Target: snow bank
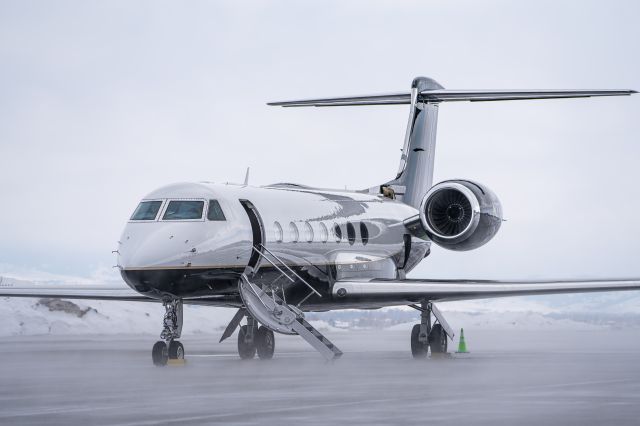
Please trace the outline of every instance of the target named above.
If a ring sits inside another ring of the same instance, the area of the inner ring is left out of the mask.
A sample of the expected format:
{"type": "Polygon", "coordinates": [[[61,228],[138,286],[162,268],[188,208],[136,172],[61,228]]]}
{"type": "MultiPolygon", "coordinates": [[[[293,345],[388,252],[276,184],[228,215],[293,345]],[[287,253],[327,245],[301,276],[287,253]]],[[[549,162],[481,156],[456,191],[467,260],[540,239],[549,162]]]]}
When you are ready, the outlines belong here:
{"type": "MultiPolygon", "coordinates": [[[[625,327],[640,325],[640,292],[616,292],[552,296],[518,297],[442,303],[438,304],[452,326],[501,330],[508,329],[535,329],[558,328],[574,330],[621,326],[621,320],[625,327]]],[[[14,298],[0,297],[0,336],[51,334],[160,334],[164,308],[158,303],[72,300],[65,310],[52,309],[35,298],[14,298]]],[[[354,328],[409,329],[418,319],[418,313],[410,308],[401,307],[369,311],[350,310],[308,314],[308,319],[316,328],[332,332],[354,328]]],[[[114,284],[123,285],[117,274],[109,269],[99,270],[90,277],[67,276],[14,268],[0,264],[0,275],[13,279],[63,286],[74,283],[114,284]]],[[[185,310],[183,334],[220,333],[235,313],[234,309],[186,305],[185,310]]]]}

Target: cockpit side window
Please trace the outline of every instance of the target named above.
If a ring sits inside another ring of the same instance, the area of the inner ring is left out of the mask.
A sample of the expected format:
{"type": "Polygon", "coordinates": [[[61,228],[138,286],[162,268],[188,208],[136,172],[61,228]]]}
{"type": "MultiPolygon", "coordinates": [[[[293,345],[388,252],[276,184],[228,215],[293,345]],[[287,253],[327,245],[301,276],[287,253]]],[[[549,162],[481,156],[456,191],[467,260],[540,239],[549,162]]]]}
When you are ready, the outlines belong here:
{"type": "Polygon", "coordinates": [[[174,200],[169,202],[162,219],[165,220],[196,220],[202,218],[204,207],[204,201],[192,201],[174,200]]]}
{"type": "Polygon", "coordinates": [[[216,200],[210,200],[208,208],[207,219],[210,221],[225,221],[226,218],[222,210],[218,201],[216,200]]]}
{"type": "Polygon", "coordinates": [[[138,206],[132,215],[130,220],[155,220],[155,219],[162,204],[162,201],[142,201],[138,206]]]}

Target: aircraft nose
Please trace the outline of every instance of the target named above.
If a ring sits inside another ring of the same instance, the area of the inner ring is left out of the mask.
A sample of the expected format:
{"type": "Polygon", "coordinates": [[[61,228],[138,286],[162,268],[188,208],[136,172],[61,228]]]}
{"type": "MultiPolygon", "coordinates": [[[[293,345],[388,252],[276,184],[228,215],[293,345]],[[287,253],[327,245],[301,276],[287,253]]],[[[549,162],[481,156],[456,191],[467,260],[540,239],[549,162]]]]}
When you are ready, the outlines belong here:
{"type": "Polygon", "coordinates": [[[119,265],[124,268],[147,268],[157,266],[181,267],[192,261],[195,256],[199,255],[198,249],[206,237],[202,223],[173,223],[153,224],[147,223],[145,224],[129,224],[123,233],[119,250],[119,265]]]}
{"type": "Polygon", "coordinates": [[[171,256],[171,251],[168,242],[175,238],[164,236],[160,229],[155,230],[147,229],[141,230],[134,227],[127,227],[121,240],[119,252],[119,265],[123,268],[143,268],[158,265],[167,262],[171,256]]]}

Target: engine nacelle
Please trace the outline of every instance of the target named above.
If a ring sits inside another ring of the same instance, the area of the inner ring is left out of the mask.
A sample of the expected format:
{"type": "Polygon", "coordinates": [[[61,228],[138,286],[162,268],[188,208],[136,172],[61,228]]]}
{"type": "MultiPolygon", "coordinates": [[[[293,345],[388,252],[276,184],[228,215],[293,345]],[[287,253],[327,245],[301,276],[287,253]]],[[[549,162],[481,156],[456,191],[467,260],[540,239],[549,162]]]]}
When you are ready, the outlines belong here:
{"type": "Polygon", "coordinates": [[[431,188],[424,197],[420,206],[420,220],[423,228],[429,238],[438,245],[444,248],[457,251],[465,251],[477,248],[485,244],[493,238],[500,228],[502,220],[502,209],[499,200],[490,189],[478,183],[465,180],[452,180],[439,183],[431,188]]]}

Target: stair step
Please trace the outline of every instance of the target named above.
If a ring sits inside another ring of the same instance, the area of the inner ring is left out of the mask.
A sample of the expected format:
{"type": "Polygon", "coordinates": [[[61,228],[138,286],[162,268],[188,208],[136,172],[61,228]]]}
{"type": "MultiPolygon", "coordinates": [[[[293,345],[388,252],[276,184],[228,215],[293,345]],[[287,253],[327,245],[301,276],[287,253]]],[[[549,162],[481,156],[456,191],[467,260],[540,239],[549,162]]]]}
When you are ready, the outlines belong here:
{"type": "MultiPolygon", "coordinates": [[[[342,355],[342,352],[328,339],[304,319],[300,319],[296,322],[302,326],[296,331],[321,353],[326,359],[335,359],[342,355]]],[[[297,327],[294,324],[294,331],[297,327]]]]}

